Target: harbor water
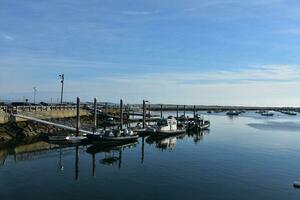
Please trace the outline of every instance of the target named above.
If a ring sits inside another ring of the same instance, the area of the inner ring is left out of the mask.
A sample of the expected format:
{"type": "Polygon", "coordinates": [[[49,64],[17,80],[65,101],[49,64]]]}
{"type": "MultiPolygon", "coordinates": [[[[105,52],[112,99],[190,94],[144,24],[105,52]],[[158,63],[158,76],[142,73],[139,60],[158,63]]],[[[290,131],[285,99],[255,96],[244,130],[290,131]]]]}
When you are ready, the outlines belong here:
{"type": "Polygon", "coordinates": [[[62,199],[199,199],[228,199],[232,200],[249,199],[266,199],[279,200],[286,199],[293,200],[300,199],[300,190],[293,188],[293,181],[300,181],[300,116],[288,116],[278,113],[271,117],[263,117],[253,112],[249,112],[236,117],[228,117],[224,113],[212,114],[204,114],[205,118],[211,121],[210,131],[192,133],[166,138],[139,138],[138,142],[113,148],[87,145],[77,146],[62,146],[39,141],[10,148],[0,148],[0,200],[29,199],[33,200],[62,199]]]}

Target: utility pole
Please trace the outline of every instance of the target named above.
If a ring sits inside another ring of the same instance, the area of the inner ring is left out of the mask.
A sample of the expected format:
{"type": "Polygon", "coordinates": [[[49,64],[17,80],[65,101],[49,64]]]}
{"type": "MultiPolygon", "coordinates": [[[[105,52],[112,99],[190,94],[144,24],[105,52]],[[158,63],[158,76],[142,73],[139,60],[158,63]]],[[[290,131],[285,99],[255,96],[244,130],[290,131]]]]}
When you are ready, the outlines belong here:
{"type": "Polygon", "coordinates": [[[36,102],[36,96],[37,88],[35,87],[33,87],[34,93],[34,105],[36,102]]]}
{"type": "Polygon", "coordinates": [[[59,76],[61,80],[61,105],[63,102],[63,98],[64,84],[64,74],[63,74],[59,75],[59,76]]]}

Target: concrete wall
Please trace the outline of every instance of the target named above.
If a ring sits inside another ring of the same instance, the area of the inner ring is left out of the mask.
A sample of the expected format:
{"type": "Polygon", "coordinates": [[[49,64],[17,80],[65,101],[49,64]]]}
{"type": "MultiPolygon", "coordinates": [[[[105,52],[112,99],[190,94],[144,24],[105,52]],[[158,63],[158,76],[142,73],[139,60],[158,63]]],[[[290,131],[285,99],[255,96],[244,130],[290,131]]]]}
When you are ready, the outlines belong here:
{"type": "MultiPolygon", "coordinates": [[[[27,116],[34,117],[40,119],[54,119],[65,118],[76,117],[76,109],[71,109],[73,110],[67,109],[69,110],[60,110],[36,111],[18,112],[18,114],[26,115],[27,116]]],[[[16,117],[11,117],[7,114],[3,112],[0,112],[0,124],[4,124],[10,122],[19,122],[26,121],[26,119],[24,119],[16,117]]],[[[82,116],[86,116],[90,113],[86,110],[81,109],[80,111],[80,115],[82,116]]]]}
{"type": "Polygon", "coordinates": [[[0,110],[0,124],[4,124],[9,122],[9,115],[4,112],[1,112],[0,110]]]}

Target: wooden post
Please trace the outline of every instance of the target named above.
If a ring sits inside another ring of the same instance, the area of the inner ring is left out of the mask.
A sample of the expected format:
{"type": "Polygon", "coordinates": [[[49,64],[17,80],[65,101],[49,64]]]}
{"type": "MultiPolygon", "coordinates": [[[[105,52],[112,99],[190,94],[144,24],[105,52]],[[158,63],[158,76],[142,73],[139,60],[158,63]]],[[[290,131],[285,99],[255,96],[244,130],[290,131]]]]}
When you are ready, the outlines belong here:
{"type": "Polygon", "coordinates": [[[80,97],[77,97],[77,110],[75,111],[77,111],[76,126],[76,136],[79,136],[80,122],[80,97]]]}
{"type": "Polygon", "coordinates": [[[94,131],[93,132],[95,133],[97,129],[97,100],[98,99],[94,98],[94,131]]]}
{"type": "Polygon", "coordinates": [[[145,103],[146,103],[144,99],[143,102],[143,130],[145,128],[145,124],[146,112],[146,107],[145,103]]]}
{"type": "Polygon", "coordinates": [[[186,115],[186,106],[184,104],[184,119],[186,115]]]}
{"type": "Polygon", "coordinates": [[[196,115],[196,106],[194,104],[193,114],[194,112],[194,119],[196,115]]]}
{"type": "Polygon", "coordinates": [[[123,101],[124,100],[120,99],[120,130],[124,129],[123,128],[123,101]]]}
{"type": "Polygon", "coordinates": [[[161,110],[160,114],[161,120],[163,117],[163,105],[161,103],[161,107],[160,112],[161,110]]]}
{"type": "Polygon", "coordinates": [[[148,103],[149,101],[148,110],[148,114],[149,118],[147,119],[151,119],[151,108],[149,100],[148,103]]]}
{"type": "Polygon", "coordinates": [[[178,115],[179,110],[178,112],[179,108],[179,106],[177,104],[176,113],[177,121],[179,116],[178,115]]]}

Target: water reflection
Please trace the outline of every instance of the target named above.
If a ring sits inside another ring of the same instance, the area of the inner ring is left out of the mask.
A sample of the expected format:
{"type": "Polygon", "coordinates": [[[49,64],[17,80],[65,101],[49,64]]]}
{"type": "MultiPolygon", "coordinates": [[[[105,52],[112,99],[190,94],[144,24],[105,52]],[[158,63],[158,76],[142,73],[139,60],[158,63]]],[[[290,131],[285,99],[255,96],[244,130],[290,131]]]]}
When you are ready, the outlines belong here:
{"type": "Polygon", "coordinates": [[[187,131],[187,136],[191,138],[193,138],[194,143],[196,144],[200,142],[202,139],[203,141],[204,136],[209,134],[209,130],[202,130],[204,131],[200,131],[192,132],[194,131],[188,132],[187,131]]]}
{"type": "Polygon", "coordinates": [[[147,143],[150,144],[155,144],[155,145],[158,149],[165,150],[172,150],[176,148],[177,139],[183,139],[185,135],[186,134],[177,134],[179,135],[165,136],[149,136],[146,140],[147,143]]]}
{"type": "Polygon", "coordinates": [[[111,143],[103,144],[95,144],[87,148],[86,152],[92,155],[92,172],[93,176],[95,176],[95,172],[96,164],[95,165],[96,159],[96,154],[100,154],[100,153],[104,154],[104,158],[100,159],[99,162],[99,163],[104,165],[113,166],[116,164],[117,164],[119,169],[121,168],[122,160],[122,154],[123,150],[127,148],[131,148],[135,147],[138,142],[131,142],[129,143],[121,143],[115,144],[111,143]]]}
{"type": "Polygon", "coordinates": [[[146,144],[154,144],[157,149],[163,150],[175,150],[178,140],[182,140],[185,138],[193,138],[194,142],[197,143],[209,132],[205,131],[206,132],[191,133],[168,136],[159,136],[140,137],[139,142],[123,143],[114,144],[112,143],[97,144],[91,145],[68,145],[65,143],[50,143],[43,141],[30,140],[8,145],[9,146],[0,146],[0,166],[3,166],[6,162],[7,158],[11,157],[15,162],[20,161],[24,161],[37,160],[49,157],[49,158],[55,156],[57,159],[57,173],[60,175],[64,175],[65,171],[65,163],[68,159],[63,158],[71,155],[74,159],[74,180],[78,181],[80,177],[80,154],[88,153],[91,157],[91,174],[94,178],[96,175],[97,159],[99,164],[109,166],[117,166],[120,170],[122,166],[123,150],[130,148],[136,148],[138,143],[140,144],[140,163],[144,165],[146,144]]]}

